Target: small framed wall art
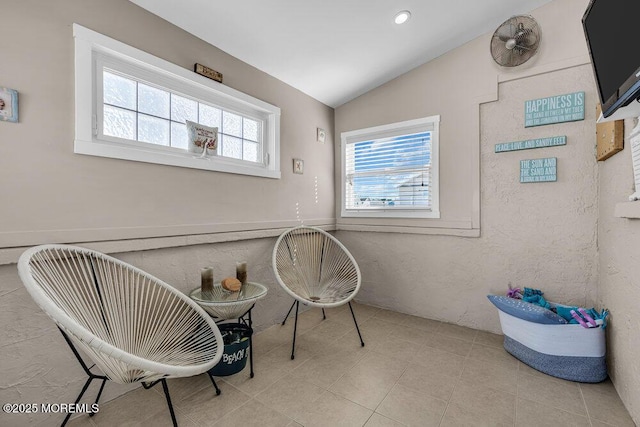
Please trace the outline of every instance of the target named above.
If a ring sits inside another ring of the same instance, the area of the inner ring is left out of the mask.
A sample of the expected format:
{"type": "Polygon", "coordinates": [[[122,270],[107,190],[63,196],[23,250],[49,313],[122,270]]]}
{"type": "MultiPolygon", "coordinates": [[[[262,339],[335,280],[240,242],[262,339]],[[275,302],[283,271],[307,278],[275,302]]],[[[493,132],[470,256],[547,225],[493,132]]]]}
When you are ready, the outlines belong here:
{"type": "Polygon", "coordinates": [[[304,161],[301,159],[295,159],[294,157],[293,162],[293,172],[297,174],[303,174],[304,172],[304,161]]]}
{"type": "Polygon", "coordinates": [[[18,91],[4,87],[0,87],[0,121],[18,122],[18,91]]]}
{"type": "Polygon", "coordinates": [[[317,128],[317,142],[322,143],[324,143],[326,138],[326,132],[325,130],[321,128],[317,128]]]}

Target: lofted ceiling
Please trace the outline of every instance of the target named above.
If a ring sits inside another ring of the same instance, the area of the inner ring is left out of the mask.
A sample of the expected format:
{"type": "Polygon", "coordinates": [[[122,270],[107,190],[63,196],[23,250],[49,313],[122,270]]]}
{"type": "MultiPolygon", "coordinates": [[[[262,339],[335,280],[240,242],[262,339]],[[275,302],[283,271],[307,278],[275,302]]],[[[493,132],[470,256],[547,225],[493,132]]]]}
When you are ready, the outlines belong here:
{"type": "Polygon", "coordinates": [[[501,23],[513,15],[527,13],[551,0],[254,0],[129,0],[243,61],[273,76],[331,107],[336,107],[485,33],[492,32],[501,23]],[[412,16],[404,25],[394,24],[394,17],[400,10],[409,10],[412,16]]]}

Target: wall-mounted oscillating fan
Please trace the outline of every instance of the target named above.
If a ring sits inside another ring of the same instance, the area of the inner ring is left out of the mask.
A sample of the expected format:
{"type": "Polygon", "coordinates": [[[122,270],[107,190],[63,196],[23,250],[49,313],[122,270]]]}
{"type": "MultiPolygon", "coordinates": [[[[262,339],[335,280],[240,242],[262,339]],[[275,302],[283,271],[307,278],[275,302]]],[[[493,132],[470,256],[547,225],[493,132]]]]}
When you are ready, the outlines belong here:
{"type": "Polygon", "coordinates": [[[541,31],[539,25],[531,16],[525,15],[511,17],[498,27],[492,37],[490,46],[491,54],[496,63],[502,66],[509,67],[514,67],[524,63],[534,56],[539,46],[541,38],[541,31]]]}

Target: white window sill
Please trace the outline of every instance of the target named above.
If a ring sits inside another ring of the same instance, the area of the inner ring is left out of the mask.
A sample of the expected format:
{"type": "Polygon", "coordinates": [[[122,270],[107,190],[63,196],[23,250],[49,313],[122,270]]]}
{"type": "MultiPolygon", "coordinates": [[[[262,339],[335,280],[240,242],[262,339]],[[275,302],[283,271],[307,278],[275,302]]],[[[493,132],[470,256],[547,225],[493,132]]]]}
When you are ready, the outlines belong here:
{"type": "Polygon", "coordinates": [[[440,212],[431,210],[408,210],[396,209],[398,210],[390,209],[372,209],[368,210],[364,209],[359,210],[357,209],[343,210],[340,217],[349,218],[415,218],[436,219],[440,219],[440,212]]]}
{"type": "MultiPolygon", "coordinates": [[[[352,224],[346,223],[338,223],[335,228],[340,231],[376,232],[387,233],[407,234],[430,235],[456,236],[459,237],[480,237],[480,229],[443,227],[422,227],[418,226],[414,227],[389,225],[352,224]]],[[[454,224],[452,225],[456,226],[459,224],[454,224]]]]}
{"type": "Polygon", "coordinates": [[[634,201],[632,202],[623,202],[615,204],[614,216],[619,218],[640,219],[640,201],[634,201]]]}
{"type": "Polygon", "coordinates": [[[74,153],[103,157],[114,158],[135,161],[205,170],[232,173],[277,179],[281,177],[280,171],[276,171],[258,167],[250,166],[224,158],[210,158],[202,159],[195,157],[192,153],[185,154],[142,149],[137,147],[121,145],[98,141],[90,141],[75,139],[74,153]]]}

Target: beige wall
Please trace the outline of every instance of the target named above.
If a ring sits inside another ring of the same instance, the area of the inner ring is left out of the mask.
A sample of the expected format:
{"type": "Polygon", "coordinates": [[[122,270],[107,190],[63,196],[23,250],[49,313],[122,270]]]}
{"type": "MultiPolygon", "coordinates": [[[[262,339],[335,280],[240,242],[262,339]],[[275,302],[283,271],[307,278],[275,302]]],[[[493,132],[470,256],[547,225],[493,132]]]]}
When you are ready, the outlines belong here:
{"type": "Polygon", "coordinates": [[[51,2],[28,0],[2,5],[3,32],[11,35],[11,42],[2,46],[1,85],[17,89],[20,94],[20,123],[0,126],[0,168],[2,176],[0,199],[13,202],[3,206],[0,227],[0,247],[30,245],[44,241],[81,241],[108,240],[134,235],[142,237],[284,227],[297,223],[296,201],[304,219],[321,224],[334,224],[333,163],[332,132],[325,144],[316,143],[316,128],[333,129],[333,110],[272,77],[232,57],[125,0],[68,0],[51,2]],[[223,73],[225,84],[281,108],[281,157],[282,179],[277,180],[73,154],[74,128],[74,68],[72,26],[74,22],[188,69],[196,62],[210,66],[223,73]],[[292,174],[292,160],[295,156],[306,160],[304,176],[292,174]],[[315,200],[316,176],[320,203],[315,200]]]}
{"type": "MultiPolygon", "coordinates": [[[[588,53],[580,21],[588,0],[558,0],[533,12],[541,27],[543,35],[539,53],[524,65],[513,69],[500,68],[489,56],[489,42],[491,34],[487,34],[397,78],[336,109],[336,194],[340,195],[340,166],[339,145],[341,132],[434,115],[441,115],[440,132],[440,199],[441,218],[417,221],[404,219],[388,220],[340,218],[339,203],[336,209],[338,228],[353,230],[389,230],[390,225],[396,227],[394,231],[404,231],[469,236],[479,236],[480,219],[479,104],[497,99],[497,81],[522,77],[530,73],[540,73],[588,62],[588,53]]],[[[552,90],[545,93],[540,87],[542,96],[556,94],[552,90]]]]}
{"type": "MultiPolygon", "coordinates": [[[[0,234],[0,284],[0,402],[63,402],[75,397],[85,377],[50,320],[35,306],[17,277],[14,261],[22,250],[7,248],[7,242],[22,239],[25,245],[43,241],[70,241],[64,236],[84,236],[83,243],[115,255],[186,291],[197,284],[199,267],[212,264],[220,276],[231,274],[236,259],[249,260],[251,278],[269,286],[268,298],[259,302],[254,313],[258,330],[279,320],[291,301],[276,286],[269,259],[277,229],[297,223],[296,202],[306,223],[332,224],[340,206],[334,203],[334,159],[339,180],[339,135],[345,131],[437,114],[441,114],[441,220],[380,222],[338,220],[338,227],[371,230],[374,225],[418,226],[409,231],[432,234],[338,231],[338,236],[352,251],[362,268],[364,283],[359,300],[427,317],[498,332],[498,316],[484,295],[503,292],[508,284],[542,287],[551,299],[574,304],[607,306],[613,311],[608,335],[611,375],[620,394],[636,422],[640,421],[639,317],[634,315],[640,292],[636,277],[639,229],[637,221],[613,217],[613,207],[631,192],[629,149],[597,166],[593,156],[595,90],[579,20],[589,0],[557,0],[531,13],[543,27],[543,41],[539,54],[525,65],[509,70],[495,66],[488,53],[489,35],[485,35],[337,109],[334,116],[331,109],[123,0],[63,0],[52,2],[28,0],[6,4],[2,10],[4,30],[12,35],[12,42],[2,45],[1,84],[20,91],[20,124],[0,124],[0,234]],[[281,181],[73,155],[73,21],[189,69],[197,61],[223,72],[226,84],[282,108],[281,181]],[[523,129],[523,100],[579,90],[587,92],[586,121],[523,129]],[[558,183],[518,184],[518,160],[553,156],[559,159],[558,183]],[[201,225],[203,234],[124,241],[92,242],[128,227],[141,234],[149,226],[170,231],[185,225],[201,225]],[[495,143],[567,134],[568,146],[498,154],[493,153],[495,143]],[[290,164],[293,157],[305,158],[305,175],[292,175],[290,164]],[[315,144],[315,127],[329,129],[326,145],[315,144]],[[320,202],[314,202],[317,176],[320,202]]],[[[0,413],[0,425],[52,423],[40,415],[19,421],[0,413]]],[[[127,388],[110,384],[105,391],[105,401],[124,392],[127,388]]]]}
{"type": "MultiPolygon", "coordinates": [[[[597,165],[594,157],[595,101],[596,97],[590,64],[505,82],[499,85],[500,99],[480,107],[481,200],[482,216],[480,238],[338,231],[338,235],[353,252],[363,271],[363,286],[358,297],[370,303],[408,313],[496,332],[500,331],[496,310],[485,297],[489,293],[504,293],[511,282],[514,286],[542,288],[551,300],[584,306],[595,304],[598,276],[596,232],[597,228],[597,165]],[[524,100],[574,91],[586,90],[587,118],[583,121],[524,129],[523,124],[524,100]],[[558,182],[526,184],[519,183],[519,160],[546,157],[558,157],[558,182]],[[494,144],[557,135],[567,135],[567,146],[501,153],[494,153],[494,144]]],[[[443,169],[459,170],[459,165],[444,163],[443,169]]],[[[445,148],[449,142],[442,137],[441,144],[445,148]]]]}
{"type": "MultiPolygon", "coordinates": [[[[542,28],[543,36],[539,53],[522,67],[507,69],[498,67],[489,55],[490,33],[478,38],[336,109],[336,140],[338,145],[341,132],[436,114],[441,114],[440,139],[440,168],[441,220],[379,221],[389,226],[400,224],[435,228],[417,231],[443,234],[439,236],[412,234],[405,228],[405,234],[338,232],[363,262],[364,282],[360,297],[367,301],[401,311],[493,331],[499,330],[496,310],[486,301],[485,294],[504,292],[508,285],[543,288],[550,299],[578,304],[594,304],[597,281],[597,167],[593,155],[596,94],[580,20],[588,0],[558,0],[531,12],[542,28]],[[524,101],[576,91],[586,91],[586,121],[524,129],[524,101]],[[559,157],[558,183],[519,184],[519,159],[559,157]],[[567,146],[494,154],[494,145],[498,143],[566,134],[567,146]],[[480,237],[448,236],[447,226],[459,221],[474,223],[481,212],[480,237]],[[561,35],[564,43],[551,42],[561,35]]],[[[337,218],[338,230],[352,229],[354,223],[369,226],[370,221],[337,218]]],[[[336,194],[340,194],[339,145],[336,149],[336,194]]]]}
{"type": "MultiPolygon", "coordinates": [[[[116,255],[186,292],[199,284],[199,268],[212,264],[218,279],[234,274],[236,260],[248,260],[250,280],[260,281],[269,287],[268,297],[258,303],[253,315],[257,330],[281,320],[292,301],[277,286],[270,264],[271,250],[281,229],[301,222],[334,226],[333,140],[333,110],[315,100],[156,17],[126,0],[60,0],[54,2],[30,0],[2,3],[3,33],[11,36],[1,47],[0,84],[20,92],[20,124],[0,123],[0,237],[0,402],[72,402],[86,378],[54,325],[27,294],[18,277],[15,262],[23,246],[49,242],[76,242],[116,255]],[[277,180],[78,155],[73,154],[74,126],[74,68],[72,26],[74,22],[189,69],[198,61],[223,73],[225,84],[281,108],[281,157],[282,179],[277,180]],[[292,174],[293,157],[305,159],[305,175],[292,174]],[[329,130],[326,144],[316,143],[316,127],[329,130]],[[110,240],[127,232],[152,239],[110,240]],[[192,226],[202,234],[172,236],[192,226]]],[[[60,415],[16,418],[0,412],[0,425],[55,424],[61,420],[60,415]]],[[[128,390],[125,386],[108,384],[103,402],[128,390]]],[[[93,385],[88,394],[94,397],[98,390],[93,385]]]]}
{"type": "MultiPolygon", "coordinates": [[[[614,215],[615,205],[627,202],[628,196],[634,192],[633,174],[629,140],[627,136],[624,150],[603,162],[599,162],[600,184],[599,221],[598,240],[599,244],[600,282],[598,296],[600,305],[611,309],[611,315],[608,340],[610,375],[619,393],[636,424],[640,424],[640,365],[638,357],[640,350],[640,316],[638,316],[638,304],[640,300],[640,278],[637,273],[640,263],[640,219],[619,218],[614,215]]],[[[636,120],[628,119],[625,123],[625,134],[629,135],[630,131],[636,125],[636,120]]]]}
{"type": "Polygon", "coordinates": [[[384,231],[385,227],[371,228],[372,221],[339,219],[339,200],[336,207],[338,236],[353,252],[364,273],[360,300],[396,310],[496,332],[500,331],[496,310],[484,299],[487,293],[503,293],[508,285],[541,287],[550,299],[578,305],[594,305],[611,309],[611,324],[608,330],[610,374],[620,395],[636,423],[640,420],[640,369],[636,359],[640,346],[640,317],[635,315],[640,289],[637,274],[640,221],[613,217],[614,206],[631,194],[633,186],[629,149],[599,165],[595,162],[595,107],[597,95],[580,20],[589,0],[557,0],[531,12],[542,27],[543,39],[539,54],[525,65],[512,69],[498,68],[488,55],[489,33],[336,109],[336,195],[340,189],[339,141],[341,132],[441,113],[441,221],[413,222],[417,229],[401,231],[396,225],[408,225],[407,221],[380,221],[393,233],[344,231],[354,229],[384,231]],[[525,129],[523,123],[524,100],[575,91],[586,91],[586,117],[584,121],[525,129]],[[519,159],[558,157],[558,183],[518,184],[519,159]],[[493,153],[495,143],[566,134],[567,146],[497,154],[493,153]],[[453,219],[473,222],[476,208],[481,214],[479,239],[446,228],[453,219]],[[479,165],[479,179],[473,178],[475,165],[479,165]],[[413,234],[407,231],[439,235],[413,234]]]}

